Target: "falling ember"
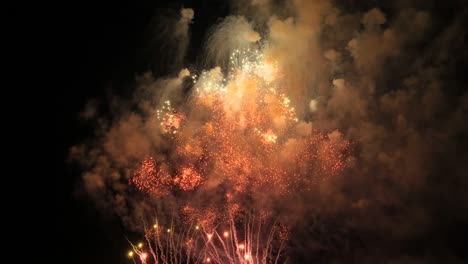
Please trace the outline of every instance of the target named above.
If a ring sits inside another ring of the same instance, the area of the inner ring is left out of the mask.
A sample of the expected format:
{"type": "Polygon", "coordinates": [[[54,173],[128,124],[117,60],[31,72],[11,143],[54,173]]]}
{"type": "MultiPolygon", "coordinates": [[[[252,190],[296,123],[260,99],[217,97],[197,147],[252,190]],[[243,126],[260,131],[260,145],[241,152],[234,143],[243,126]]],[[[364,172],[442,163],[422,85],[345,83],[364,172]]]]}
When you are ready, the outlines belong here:
{"type": "Polygon", "coordinates": [[[245,248],[244,244],[239,244],[238,247],[239,249],[243,250],[245,248]]]}
{"type": "Polygon", "coordinates": [[[140,257],[142,261],[145,261],[146,260],[148,256],[147,253],[143,252],[144,253],[141,253],[140,257]]]}
{"type": "Polygon", "coordinates": [[[206,260],[207,263],[210,263],[211,262],[211,258],[207,257],[206,260]]]}
{"type": "Polygon", "coordinates": [[[129,251],[127,255],[129,256],[127,257],[131,257],[130,258],[134,256],[134,252],[133,251],[129,251]]]}
{"type": "Polygon", "coordinates": [[[207,234],[208,241],[209,239],[210,241],[213,235],[211,234],[207,234]]]}
{"type": "Polygon", "coordinates": [[[229,237],[229,232],[225,231],[223,234],[224,237],[227,238],[229,237]]]}

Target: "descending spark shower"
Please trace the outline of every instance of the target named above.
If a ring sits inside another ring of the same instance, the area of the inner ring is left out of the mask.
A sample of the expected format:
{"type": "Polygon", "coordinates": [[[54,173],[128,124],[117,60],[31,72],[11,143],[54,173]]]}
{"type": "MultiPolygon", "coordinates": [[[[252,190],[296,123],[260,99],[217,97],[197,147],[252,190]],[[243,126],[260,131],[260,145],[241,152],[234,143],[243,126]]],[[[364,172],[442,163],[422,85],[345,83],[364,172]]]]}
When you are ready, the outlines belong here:
{"type": "Polygon", "coordinates": [[[219,67],[192,77],[193,91],[191,99],[178,109],[167,100],[156,110],[153,121],[158,123],[159,132],[171,143],[167,153],[146,157],[132,173],[130,183],[148,199],[155,199],[159,201],[151,210],[158,212],[169,205],[172,217],[165,220],[160,219],[158,213],[145,224],[146,250],[136,247],[129,253],[129,257],[139,256],[138,260],[146,264],[149,252],[155,263],[209,263],[285,263],[286,257],[282,254],[286,246],[290,230],[280,210],[275,209],[274,203],[302,191],[313,191],[314,183],[325,180],[341,172],[344,168],[349,149],[349,142],[343,139],[337,131],[328,135],[312,131],[311,125],[299,119],[281,83],[282,75],[273,58],[267,58],[258,47],[234,51],[230,58],[230,64],[225,77],[219,67]],[[167,197],[177,197],[176,202],[165,204],[167,197]],[[268,190],[267,198],[258,195],[268,190]]]}

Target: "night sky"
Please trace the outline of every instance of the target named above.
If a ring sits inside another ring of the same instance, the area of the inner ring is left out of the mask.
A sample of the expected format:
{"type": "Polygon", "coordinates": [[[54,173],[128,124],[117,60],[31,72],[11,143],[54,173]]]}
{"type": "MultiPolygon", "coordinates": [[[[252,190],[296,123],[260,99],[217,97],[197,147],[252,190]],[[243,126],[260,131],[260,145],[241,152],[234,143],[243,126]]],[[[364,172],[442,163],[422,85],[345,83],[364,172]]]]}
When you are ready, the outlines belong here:
{"type": "MultiPolygon", "coordinates": [[[[95,126],[82,120],[80,114],[88,102],[95,101],[104,116],[109,116],[106,104],[114,93],[129,98],[135,86],[135,76],[149,70],[157,77],[177,73],[172,66],[164,62],[158,64],[150,58],[163,57],[167,51],[158,49],[159,42],[151,42],[152,24],[172,18],[182,6],[195,9],[195,16],[190,28],[190,43],[183,64],[196,69],[200,64],[200,58],[196,56],[201,52],[206,35],[211,26],[230,13],[230,3],[214,0],[194,1],[87,1],[69,5],[63,21],[57,22],[63,24],[63,42],[67,48],[61,56],[66,59],[69,79],[56,97],[56,120],[58,131],[56,147],[56,172],[57,228],[61,249],[59,258],[67,263],[131,263],[125,255],[128,243],[124,237],[134,235],[126,229],[121,220],[112,210],[102,211],[88,195],[82,186],[81,176],[84,170],[69,158],[70,147],[88,140],[96,131],[95,126]]],[[[467,199],[460,198],[468,186],[468,180],[446,174],[445,166],[453,163],[441,161],[441,165],[434,168],[432,175],[435,179],[424,185],[428,194],[408,199],[409,203],[418,203],[424,200],[425,207],[430,208],[431,217],[438,219],[424,234],[405,242],[403,255],[428,256],[427,252],[439,247],[441,251],[434,259],[430,257],[419,260],[403,260],[384,263],[439,263],[443,258],[449,263],[461,263],[468,260],[466,252],[468,210],[467,199]],[[450,193],[454,185],[458,186],[453,199],[450,193]],[[438,181],[438,176],[445,179],[438,181]]],[[[456,46],[454,57],[438,63],[447,63],[448,70],[441,74],[442,87],[453,103],[465,93],[468,84],[466,74],[468,58],[465,47],[456,46]]],[[[440,31],[452,22],[454,17],[466,15],[458,1],[447,1],[446,6],[440,1],[432,1],[432,5],[421,5],[435,14],[434,30],[427,37],[426,43],[420,43],[411,48],[413,54],[424,49],[440,31]]],[[[381,5],[381,10],[390,14],[395,11],[387,4],[382,4],[378,1],[349,1],[339,1],[339,6],[347,10],[366,10],[381,5]]],[[[348,239],[363,248],[372,247],[364,242],[378,240],[372,230],[360,233],[358,227],[356,233],[346,235],[348,239]]],[[[467,146],[466,126],[449,142],[453,145],[467,146]]],[[[461,148],[448,152],[447,160],[451,159],[461,163],[467,156],[465,150],[461,148]]],[[[321,257],[311,258],[298,258],[297,262],[319,260],[325,263],[329,253],[320,251],[321,257]]],[[[399,62],[390,61],[386,66],[398,75],[399,62]]],[[[378,82],[392,83],[393,74],[379,76],[378,82]]],[[[459,32],[462,43],[466,44],[467,36],[466,32],[459,32]]],[[[307,255],[307,246],[293,253],[307,255]]],[[[466,164],[458,166],[454,175],[467,168],[466,164]]],[[[331,220],[323,220],[329,223],[327,228],[339,227],[331,220]]],[[[412,1],[416,7],[422,1],[412,1]]],[[[462,113],[466,117],[466,106],[462,113]]],[[[392,210],[391,206],[383,210],[392,210]]],[[[323,236],[328,231],[321,231],[323,236]]],[[[358,190],[347,190],[351,193],[358,190]]],[[[378,250],[371,253],[379,254],[378,250]]],[[[383,90],[390,89],[383,86],[383,90]]]]}

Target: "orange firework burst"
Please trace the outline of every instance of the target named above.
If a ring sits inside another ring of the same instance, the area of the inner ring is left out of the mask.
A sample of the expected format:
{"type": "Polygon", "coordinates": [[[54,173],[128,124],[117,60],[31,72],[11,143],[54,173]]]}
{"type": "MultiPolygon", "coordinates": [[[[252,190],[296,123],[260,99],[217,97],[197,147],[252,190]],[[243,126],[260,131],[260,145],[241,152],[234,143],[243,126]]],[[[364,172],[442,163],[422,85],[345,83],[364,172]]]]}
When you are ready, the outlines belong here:
{"type": "Polygon", "coordinates": [[[171,184],[171,177],[167,172],[163,164],[158,164],[154,158],[150,157],[142,161],[139,167],[134,174],[131,180],[134,185],[140,190],[150,194],[157,195],[163,195],[167,194],[170,188],[171,184]]]}
{"type": "Polygon", "coordinates": [[[197,187],[202,183],[202,178],[200,174],[196,172],[193,168],[187,167],[181,169],[181,171],[178,176],[174,179],[174,183],[179,186],[182,190],[186,191],[193,190],[197,187]]]}
{"type": "Polygon", "coordinates": [[[231,58],[231,72],[228,79],[224,79],[219,68],[201,74],[197,80],[194,76],[194,93],[186,114],[177,111],[169,101],[165,101],[157,113],[163,133],[178,134],[170,139],[174,142],[175,151],[167,161],[157,163],[152,157],[144,161],[134,175],[132,181],[140,190],[157,195],[164,195],[176,190],[187,191],[195,191],[205,184],[209,188],[216,186],[224,186],[228,190],[230,197],[223,206],[209,205],[221,211],[231,212],[235,207],[237,196],[264,190],[275,190],[275,195],[282,195],[303,189],[307,190],[311,188],[310,184],[340,173],[345,167],[345,160],[348,155],[349,143],[336,132],[327,136],[321,133],[313,133],[308,123],[300,122],[290,100],[274,80],[280,76],[278,68],[274,67],[275,74],[266,74],[265,71],[272,71],[271,65],[275,65],[270,58],[268,67],[261,51],[235,51],[231,58]],[[165,163],[170,169],[164,168],[165,163]]]}
{"type": "MultiPolygon", "coordinates": [[[[171,194],[179,200],[175,203],[183,225],[192,226],[179,240],[188,253],[203,249],[203,262],[226,263],[235,259],[242,263],[258,263],[262,239],[266,246],[264,260],[268,258],[275,239],[282,242],[276,244],[276,251],[280,253],[291,232],[288,225],[276,222],[275,211],[268,208],[255,209],[255,203],[266,200],[283,199],[288,195],[311,190],[315,184],[341,173],[345,168],[345,161],[349,154],[349,142],[336,131],[328,134],[312,131],[311,125],[299,119],[291,100],[287,96],[278,79],[282,77],[277,66],[271,59],[267,62],[260,51],[235,51],[231,58],[232,65],[226,79],[219,68],[203,73],[198,77],[193,76],[194,87],[191,99],[181,112],[173,107],[169,101],[165,101],[157,112],[161,133],[172,135],[166,138],[171,146],[158,161],[151,157],[143,160],[130,180],[139,190],[157,197],[171,194]],[[269,235],[261,233],[263,225],[275,226],[269,235]],[[198,239],[202,239],[206,244],[202,247],[197,247],[198,239]],[[227,258],[221,257],[217,251],[221,248],[227,258]],[[251,211],[256,211],[255,217],[250,216],[251,211]],[[238,223],[245,223],[239,230],[238,223]],[[254,243],[252,232],[257,236],[254,243]]],[[[161,228],[150,228],[147,233],[155,236],[156,246],[163,237],[171,240],[175,233],[172,222],[166,232],[161,232],[161,228]]],[[[164,255],[156,260],[168,257],[164,255]]]]}

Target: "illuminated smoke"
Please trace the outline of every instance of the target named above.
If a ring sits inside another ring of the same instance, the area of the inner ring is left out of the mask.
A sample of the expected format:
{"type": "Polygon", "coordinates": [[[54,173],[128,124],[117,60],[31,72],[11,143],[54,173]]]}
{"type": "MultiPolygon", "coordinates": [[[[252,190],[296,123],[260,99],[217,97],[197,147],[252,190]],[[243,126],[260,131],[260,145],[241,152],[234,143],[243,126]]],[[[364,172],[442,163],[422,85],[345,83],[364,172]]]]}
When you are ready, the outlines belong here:
{"type": "Polygon", "coordinates": [[[287,227],[281,212],[267,206],[259,194],[267,190],[270,202],[280,199],[291,200],[294,194],[312,191],[319,183],[342,173],[350,153],[350,144],[337,130],[326,135],[312,130],[311,125],[301,121],[280,83],[283,77],[272,58],[266,59],[261,50],[248,48],[244,50],[236,50],[231,54],[228,74],[224,76],[219,67],[192,77],[194,88],[189,101],[179,111],[167,99],[155,113],[161,129],[152,132],[160,133],[171,146],[166,157],[159,155],[146,157],[130,176],[132,185],[147,195],[147,199],[175,200],[174,209],[183,216],[181,222],[176,224],[172,220],[165,234],[160,232],[163,227],[158,224],[156,228],[149,228],[145,232],[155,262],[172,263],[172,259],[167,259],[168,255],[177,254],[181,257],[199,259],[203,255],[205,262],[265,263],[285,259],[281,255],[288,237],[287,232],[280,232],[280,226],[287,227]],[[161,239],[174,239],[175,230],[187,228],[192,230],[180,233],[176,243],[165,247],[161,239]],[[264,230],[263,224],[273,225],[272,230],[264,230]],[[238,226],[245,221],[256,221],[255,223],[238,226]],[[205,236],[199,231],[200,227],[206,234],[206,240],[200,241],[205,236]],[[219,229],[223,226],[229,226],[229,231],[219,229]],[[188,200],[182,199],[183,195],[191,195],[188,200]],[[212,197],[204,201],[200,196],[212,197]],[[186,240],[186,244],[180,244],[182,240],[186,240]]]}
{"type": "MultiPolygon", "coordinates": [[[[426,241],[425,232],[433,232],[440,223],[433,215],[463,211],[467,196],[462,195],[452,183],[467,184],[462,161],[467,156],[460,151],[466,127],[468,96],[455,89],[455,100],[445,86],[458,86],[448,65],[455,65],[459,57],[446,51],[449,47],[460,52],[465,18],[458,15],[447,28],[432,29],[432,14],[428,11],[400,7],[401,1],[391,6],[389,14],[378,8],[350,12],[344,5],[333,5],[331,1],[296,0],[282,6],[274,1],[240,1],[244,6],[212,28],[201,59],[207,67],[192,72],[178,67],[179,76],[156,79],[149,74],[140,77],[132,108],[124,109],[111,122],[102,122],[101,136],[95,143],[72,147],[72,154],[88,168],[83,175],[85,189],[99,200],[109,202],[131,230],[141,231],[146,249],[134,249],[127,256],[143,262],[151,257],[165,264],[189,258],[198,263],[250,263],[283,262],[306,252],[307,257],[301,263],[342,261],[337,256],[354,256],[364,263],[400,261],[411,240],[426,241]],[[427,199],[439,200],[439,195],[449,202],[433,208],[426,203],[427,199]],[[183,83],[189,80],[193,82],[188,93],[182,90],[183,83]],[[456,180],[440,178],[439,174],[449,175],[456,180]],[[423,45],[425,54],[414,51],[423,45]]],[[[187,40],[189,24],[194,17],[193,9],[182,9],[171,32],[187,40]]],[[[82,114],[87,120],[97,115],[91,103],[82,114]]],[[[177,54],[181,63],[184,51],[177,54]]]]}

